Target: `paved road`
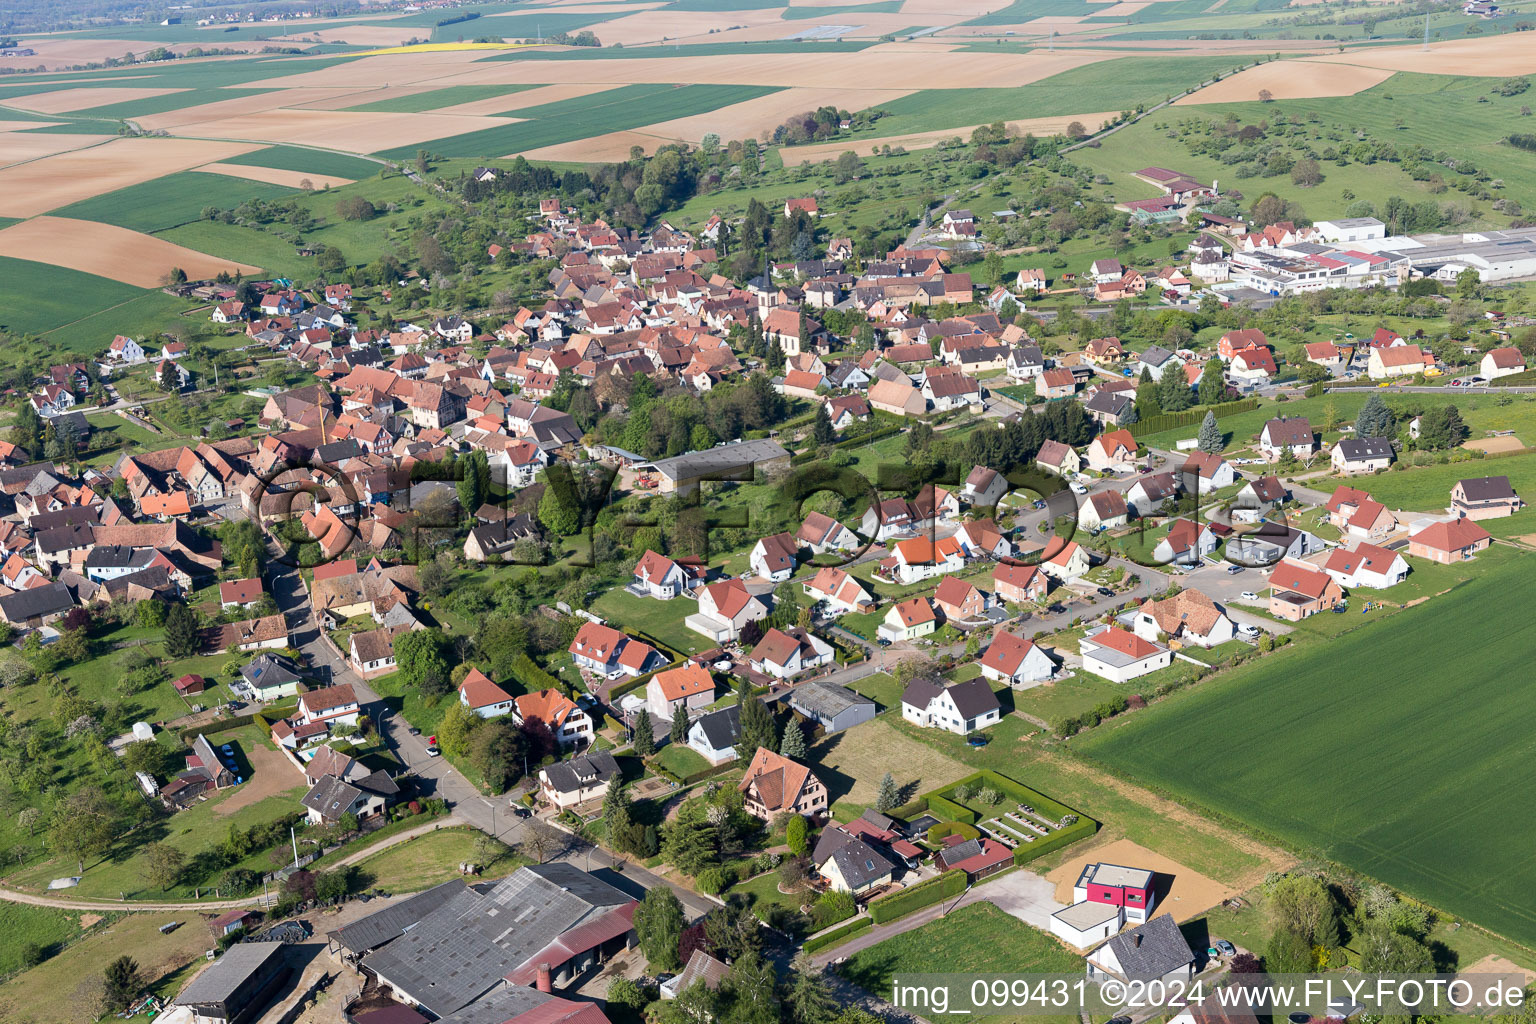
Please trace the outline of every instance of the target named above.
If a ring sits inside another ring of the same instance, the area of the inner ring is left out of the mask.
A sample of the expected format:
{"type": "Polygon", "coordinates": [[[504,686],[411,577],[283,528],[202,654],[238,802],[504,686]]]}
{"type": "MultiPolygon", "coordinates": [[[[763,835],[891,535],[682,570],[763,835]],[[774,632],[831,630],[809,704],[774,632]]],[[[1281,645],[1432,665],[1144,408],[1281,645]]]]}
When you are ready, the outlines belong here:
{"type": "MultiPolygon", "coordinates": [[[[297,570],[276,566],[271,573],[270,589],[278,606],[287,618],[295,645],[309,660],[310,666],[322,668],[332,684],[351,683],[365,713],[373,720],[395,756],[415,776],[422,789],[428,794],[448,801],[455,818],[513,846],[523,838],[524,820],[512,815],[507,796],[486,796],[460,774],[445,758],[428,756],[425,738],[412,732],[409,725],[321,639],[297,570]]],[[[561,831],[558,851],[554,858],[590,869],[609,868],[608,880],[634,893],[660,885],[670,885],[693,917],[704,914],[719,903],[670,881],[634,863],[617,858],[574,835],[561,831]]]]}

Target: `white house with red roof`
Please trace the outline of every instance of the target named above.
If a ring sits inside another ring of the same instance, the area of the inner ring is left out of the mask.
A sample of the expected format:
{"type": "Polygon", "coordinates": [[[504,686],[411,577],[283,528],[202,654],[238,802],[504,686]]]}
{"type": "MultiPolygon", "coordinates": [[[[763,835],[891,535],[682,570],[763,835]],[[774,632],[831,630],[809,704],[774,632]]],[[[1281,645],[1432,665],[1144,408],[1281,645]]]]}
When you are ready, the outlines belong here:
{"type": "Polygon", "coordinates": [[[310,725],[317,722],[324,722],[329,729],[338,726],[356,726],[360,712],[360,706],[351,684],[339,684],[309,691],[299,696],[297,712],[292,721],[299,725],[310,725]]]}
{"type": "Polygon", "coordinates": [[[145,361],[146,354],[143,348],[135,339],[122,335],[116,335],[110,345],[107,355],[108,361],[125,365],[136,364],[145,361]]]}
{"type": "Polygon", "coordinates": [[[511,713],[514,707],[514,698],[477,668],[472,667],[458,688],[460,702],[481,718],[487,719],[511,713]]]}
{"type": "Polygon", "coordinates": [[[1226,374],[1231,382],[1239,384],[1257,384],[1268,380],[1277,374],[1278,370],[1271,350],[1266,347],[1255,346],[1239,350],[1228,363],[1226,374]]]}
{"type": "Polygon", "coordinates": [[[1480,363],[1481,375],[1491,380],[1501,377],[1525,372],[1526,366],[1525,357],[1517,347],[1502,347],[1493,349],[1484,354],[1480,363]]]}
{"type": "Polygon", "coordinates": [[[708,669],[694,661],[680,667],[657,672],[648,682],[646,688],[647,709],[652,716],[670,721],[679,710],[685,708],[691,713],[701,711],[714,701],[715,683],[708,669]]]}
{"type": "Polygon", "coordinates": [[[1103,626],[1092,629],[1080,641],[1080,651],[1085,671],[1117,683],[1123,683],[1169,666],[1172,659],[1172,651],[1167,647],[1115,626],[1103,626]]]}
{"type": "Polygon", "coordinates": [[[661,659],[661,655],[652,647],[605,625],[588,621],[580,629],[568,649],[577,667],[609,678],[621,675],[638,676],[649,670],[661,659]]]}
{"type": "Polygon", "coordinates": [[[260,577],[238,580],[224,581],[219,584],[221,610],[227,610],[235,607],[250,608],[259,602],[264,592],[260,577]]]}
{"type": "Polygon", "coordinates": [[[1119,491],[1106,490],[1092,493],[1084,497],[1079,512],[1078,525],[1087,530],[1116,529],[1127,524],[1129,517],[1129,509],[1124,497],[1119,491]]]}
{"type": "Polygon", "coordinates": [[[935,605],[949,621],[964,620],[982,615],[992,604],[990,595],[968,582],[949,575],[940,581],[933,598],[935,605]]]}
{"type": "Polygon", "coordinates": [[[1394,551],[1367,542],[1358,542],[1353,548],[1339,547],[1332,550],[1321,568],[1343,588],[1356,588],[1385,589],[1403,581],[1409,573],[1409,565],[1401,555],[1394,551]]]}
{"type": "Polygon", "coordinates": [[[754,670],[778,679],[790,679],[832,663],[835,654],[831,646],[808,631],[793,626],[783,630],[771,628],[749,654],[749,662],[754,670]]]}
{"type": "Polygon", "coordinates": [[[677,561],[648,549],[634,567],[631,590],[659,600],[667,600],[679,596],[702,582],[702,573],[697,565],[685,566],[677,561]]]}
{"type": "Polygon", "coordinates": [[[697,590],[698,611],[685,618],[685,626],[717,643],[738,639],[747,622],[759,621],[768,615],[768,608],[761,599],[751,595],[742,581],[733,577],[703,586],[697,590]]]}
{"type": "Polygon", "coordinates": [[[861,545],[856,534],[837,520],[819,512],[812,511],[807,514],[802,526],[795,536],[795,540],[809,549],[815,554],[820,554],[830,550],[855,550],[861,545]]]}
{"type": "Polygon", "coordinates": [[[775,583],[783,582],[792,577],[797,566],[798,543],[793,535],[786,532],[760,539],[751,550],[748,561],[753,572],[762,579],[775,583]]]}
{"type": "Polygon", "coordinates": [[[914,537],[894,544],[894,554],[880,563],[881,570],[906,585],[936,576],[961,570],[966,566],[962,544],[954,536],[935,541],[928,537],[914,537]]]}
{"type": "Polygon", "coordinates": [[[911,640],[933,633],[938,625],[937,615],[929,598],[920,596],[897,603],[890,608],[877,631],[879,637],[893,643],[904,640],[911,640]]]}
{"type": "Polygon", "coordinates": [[[1119,429],[1101,434],[1092,441],[1088,447],[1085,461],[1088,468],[1101,472],[1118,472],[1127,471],[1135,467],[1136,461],[1137,442],[1128,430],[1119,429]]]}
{"type": "Polygon", "coordinates": [[[539,722],[548,727],[561,749],[587,746],[594,738],[594,724],[590,716],[573,701],[557,689],[551,688],[515,697],[512,712],[520,727],[539,722]]]}
{"type": "Polygon", "coordinates": [[[1050,657],[1032,641],[1008,632],[999,632],[982,656],[979,662],[983,678],[997,682],[1005,682],[1015,689],[1024,689],[1050,679],[1057,667],[1050,657]]]}
{"type": "Polygon", "coordinates": [[[856,578],[842,569],[831,567],[822,567],[814,577],[803,584],[803,593],[823,604],[831,615],[839,615],[851,612],[866,612],[875,608],[875,601],[856,578]]]}
{"type": "Polygon", "coordinates": [[[1040,569],[1048,575],[1063,582],[1067,582],[1086,574],[1092,567],[1091,557],[1083,547],[1074,541],[1064,541],[1058,537],[1051,540],[1045,547],[1040,569]]]}

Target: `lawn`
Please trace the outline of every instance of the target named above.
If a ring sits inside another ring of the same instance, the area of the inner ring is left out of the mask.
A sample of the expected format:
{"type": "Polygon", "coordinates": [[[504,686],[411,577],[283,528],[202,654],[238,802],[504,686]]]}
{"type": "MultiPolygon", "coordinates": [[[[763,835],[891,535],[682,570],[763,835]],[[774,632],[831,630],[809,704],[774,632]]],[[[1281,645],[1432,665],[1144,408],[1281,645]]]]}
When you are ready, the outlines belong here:
{"type": "MultiPolygon", "coordinates": [[[[644,124],[699,114],[775,92],[773,87],[745,86],[648,84],[623,86],[596,94],[508,112],[523,121],[436,140],[431,145],[433,152],[446,156],[496,157],[633,128],[644,124]]],[[[419,147],[412,145],[381,151],[379,155],[395,159],[413,159],[419,147]]]]}
{"type": "MultiPolygon", "coordinates": [[[[1479,459],[1425,467],[1419,467],[1362,478],[1320,480],[1311,484],[1320,490],[1331,491],[1340,486],[1357,486],[1389,508],[1441,512],[1449,505],[1451,488],[1461,479],[1494,475],[1507,476],[1517,493],[1526,496],[1536,495],[1536,453],[1489,459],[1479,459]]],[[[1514,526],[1523,522],[1525,528],[1519,532],[1536,532],[1536,513],[1527,511],[1498,522],[1514,526]]]]}
{"type": "Polygon", "coordinates": [[[899,707],[903,687],[891,675],[884,673],[877,673],[847,684],[849,688],[864,696],[875,700],[881,711],[899,707]]]}
{"type": "MultiPolygon", "coordinates": [[[[463,863],[479,863],[476,842],[483,834],[469,827],[453,827],[432,831],[397,844],[359,862],[358,870],[371,877],[373,884],[392,892],[419,891],[460,876],[459,865],[463,863]]],[[[499,853],[490,863],[481,865],[481,878],[497,878],[510,873],[530,861],[498,842],[499,853]]]]}
{"type": "Polygon", "coordinates": [[[0,934],[5,935],[5,942],[0,944],[0,976],[8,975],[22,968],[22,954],[24,947],[35,946],[43,950],[46,955],[56,955],[64,945],[81,934],[80,912],[5,902],[0,904],[0,934]]]}
{"type": "Polygon", "coordinates": [[[636,596],[620,586],[613,586],[591,603],[591,611],[609,620],[614,627],[644,632],[682,652],[691,653],[715,647],[702,635],[684,626],[684,619],[697,611],[697,602],[687,598],[676,598],[666,601],[636,596]]]}
{"type": "Polygon", "coordinates": [[[656,754],[656,761],[662,767],[681,778],[697,772],[707,771],[711,766],[705,758],[690,747],[669,742],[656,754]]]}
{"type": "Polygon", "coordinates": [[[1452,593],[1385,619],[1367,623],[1334,643],[1293,648],[1094,731],[1078,747],[1120,772],[1250,823],[1306,854],[1323,856],[1528,945],[1536,940],[1536,914],[1525,895],[1536,879],[1528,854],[1536,829],[1510,808],[1521,806],[1536,777],[1526,724],[1536,707],[1536,694],[1509,681],[1526,677],[1531,627],[1527,610],[1536,598],[1536,580],[1524,555],[1490,569],[1452,593]],[[1323,762],[1299,771],[1297,757],[1324,751],[1323,762]],[[1456,652],[1455,672],[1435,670],[1452,650],[1456,652]]]}
{"type": "Polygon", "coordinates": [[[874,801],[878,785],[885,772],[890,771],[901,789],[904,802],[923,792],[945,785],[967,774],[968,769],[953,757],[913,738],[888,714],[833,735],[812,746],[810,763],[828,790],[831,803],[857,807],[852,817],[874,801]]]}
{"type": "Polygon", "coordinates": [[[1014,705],[1018,711],[1054,725],[1067,718],[1076,717],[1117,696],[1124,696],[1131,692],[1137,692],[1136,683],[1125,685],[1113,683],[1088,673],[1079,671],[1076,675],[1014,693],[1014,705]]]}
{"type": "Polygon", "coordinates": [[[1081,958],[1068,952],[1057,940],[987,902],[976,902],[905,933],[891,937],[856,953],[839,970],[843,977],[888,1000],[892,995],[892,980],[899,975],[928,974],[1048,974],[1077,975],[1083,970],[1081,958]]]}

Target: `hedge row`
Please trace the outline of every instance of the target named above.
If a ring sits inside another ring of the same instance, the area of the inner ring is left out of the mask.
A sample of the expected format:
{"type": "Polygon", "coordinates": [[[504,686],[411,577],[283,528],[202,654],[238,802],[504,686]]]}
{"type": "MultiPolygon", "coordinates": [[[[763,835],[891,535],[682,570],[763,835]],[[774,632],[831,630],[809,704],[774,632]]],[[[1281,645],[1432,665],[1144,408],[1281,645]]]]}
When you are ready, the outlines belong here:
{"type": "Polygon", "coordinates": [[[559,680],[537,665],[529,655],[521,652],[514,661],[512,674],[524,688],[526,692],[531,693],[552,689],[563,691],[569,688],[562,685],[559,680]]]}
{"type": "Polygon", "coordinates": [[[1021,844],[1014,852],[1013,857],[1015,865],[1025,864],[1047,853],[1091,836],[1096,832],[1099,826],[1098,822],[1090,818],[1080,817],[1077,822],[1043,838],[1037,838],[1034,842],[1021,844]]]}
{"type": "Polygon", "coordinates": [[[875,924],[884,924],[931,905],[962,893],[968,885],[966,872],[957,870],[948,870],[937,877],[872,901],[869,905],[869,917],[875,924]]]}
{"type": "MultiPolygon", "coordinates": [[[[878,429],[870,433],[856,436],[837,442],[829,447],[835,449],[845,449],[870,444],[901,432],[901,428],[892,426],[878,429]]],[[[814,446],[791,457],[791,465],[800,465],[814,460],[820,453],[820,448],[814,446]]]]}
{"type": "Polygon", "coordinates": [[[1141,420],[1127,428],[1134,438],[1186,426],[1197,425],[1203,421],[1207,411],[1213,413],[1217,419],[1258,408],[1258,399],[1248,398],[1201,408],[1163,413],[1141,420]]]}
{"type": "Polygon", "coordinates": [[[941,819],[974,825],[977,817],[975,813],[968,808],[936,793],[928,796],[928,811],[941,819]]]}
{"type": "MultiPolygon", "coordinates": [[[[181,731],[180,735],[183,743],[189,747],[199,734],[211,735],[234,730],[253,724],[270,732],[271,725],[261,712],[250,712],[245,714],[213,721],[206,725],[181,731]]],[[[272,709],[266,709],[270,715],[272,709]]]]}
{"type": "Polygon", "coordinates": [[[980,838],[980,832],[975,826],[956,821],[941,822],[930,827],[927,832],[927,838],[930,843],[938,844],[943,838],[952,835],[958,835],[963,839],[967,840],[980,838]]]}
{"type": "Polygon", "coordinates": [[[909,820],[927,812],[929,803],[925,797],[918,797],[911,802],[896,808],[890,812],[890,816],[902,820],[909,820]]]}
{"type": "Polygon", "coordinates": [[[872,927],[874,922],[871,916],[866,915],[840,927],[829,930],[805,940],[802,948],[805,953],[811,954],[838,944],[872,927]]]}

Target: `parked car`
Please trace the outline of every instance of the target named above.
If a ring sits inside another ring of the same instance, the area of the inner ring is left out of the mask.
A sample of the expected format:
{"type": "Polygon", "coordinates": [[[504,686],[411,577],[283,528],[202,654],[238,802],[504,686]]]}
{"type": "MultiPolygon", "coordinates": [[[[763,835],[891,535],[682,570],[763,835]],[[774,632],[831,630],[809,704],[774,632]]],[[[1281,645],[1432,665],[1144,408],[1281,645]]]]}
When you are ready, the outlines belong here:
{"type": "Polygon", "coordinates": [[[1226,569],[1226,572],[1230,575],[1234,575],[1239,574],[1245,571],[1245,567],[1240,565],[1233,564],[1229,564],[1226,569]]]}
{"type": "Polygon", "coordinates": [[[1260,635],[1260,629],[1253,625],[1245,623],[1241,623],[1237,625],[1237,631],[1242,635],[1251,637],[1260,635]]]}
{"type": "Polygon", "coordinates": [[[1233,944],[1226,940],[1216,940],[1214,946],[1222,956],[1232,956],[1236,954],[1236,950],[1233,944]]]}
{"type": "Polygon", "coordinates": [[[1243,591],[1240,596],[1241,599],[1251,601],[1256,601],[1259,599],[1257,593],[1250,591],[1243,591]]]}
{"type": "Polygon", "coordinates": [[[436,757],[440,756],[441,752],[439,748],[436,736],[432,735],[427,738],[427,743],[426,752],[429,757],[436,757]]]}
{"type": "Polygon", "coordinates": [[[1088,488],[1081,484],[1077,483],[1073,483],[1069,486],[1072,492],[1079,495],[1084,495],[1088,493],[1088,488]]]}

